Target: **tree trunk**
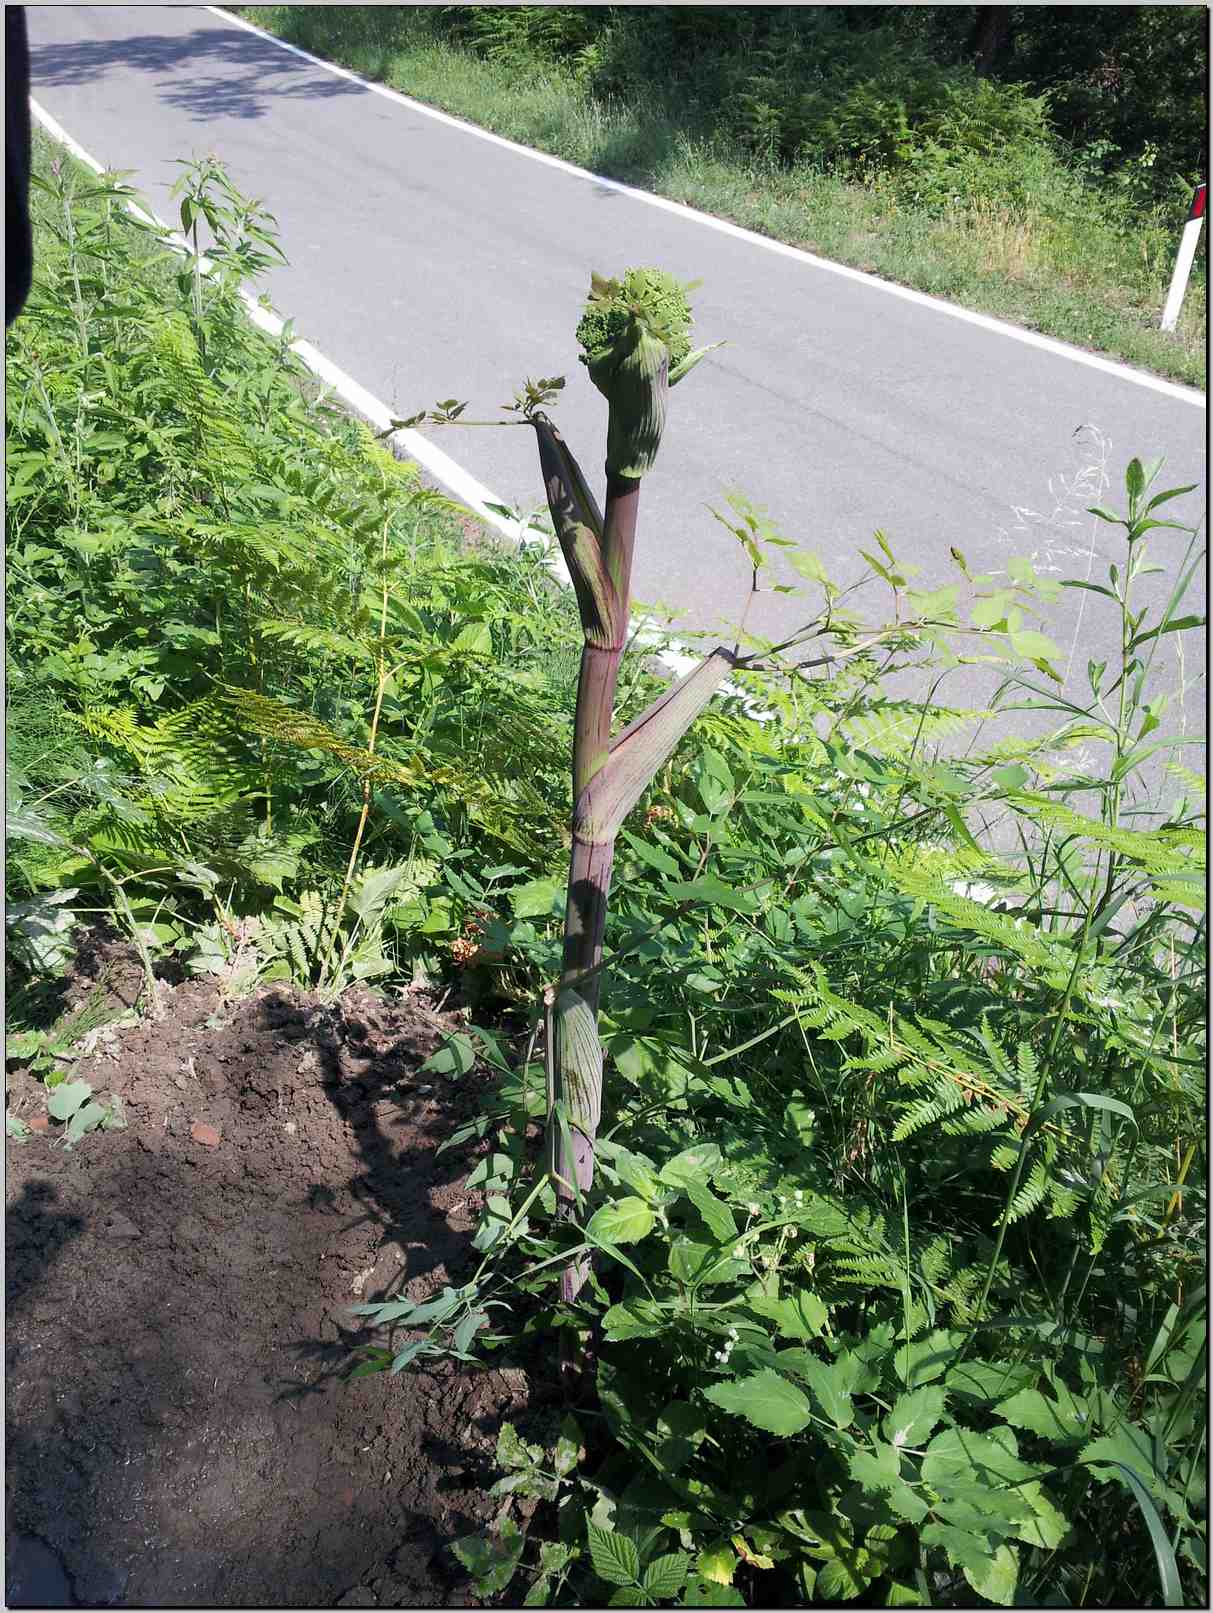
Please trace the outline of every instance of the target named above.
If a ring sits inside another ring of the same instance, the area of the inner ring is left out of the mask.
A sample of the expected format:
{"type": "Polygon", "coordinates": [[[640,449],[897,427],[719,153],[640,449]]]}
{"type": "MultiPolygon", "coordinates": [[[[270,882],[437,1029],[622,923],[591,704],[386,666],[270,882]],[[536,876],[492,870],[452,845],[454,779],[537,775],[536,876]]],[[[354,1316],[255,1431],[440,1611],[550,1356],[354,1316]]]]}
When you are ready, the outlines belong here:
{"type": "Polygon", "coordinates": [[[1006,56],[1012,41],[1013,31],[1012,5],[989,5],[977,7],[969,48],[975,68],[979,75],[988,76],[1006,56]]]}

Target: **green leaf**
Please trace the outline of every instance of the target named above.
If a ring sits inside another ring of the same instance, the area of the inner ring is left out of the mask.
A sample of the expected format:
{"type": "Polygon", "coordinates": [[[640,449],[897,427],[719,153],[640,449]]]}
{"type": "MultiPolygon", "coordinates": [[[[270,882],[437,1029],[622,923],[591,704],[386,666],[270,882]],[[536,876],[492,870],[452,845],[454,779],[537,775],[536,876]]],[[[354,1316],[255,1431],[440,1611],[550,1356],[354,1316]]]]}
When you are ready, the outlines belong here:
{"type": "Polygon", "coordinates": [[[56,1120],[67,1121],[91,1098],[93,1089],[89,1083],[81,1081],[63,1083],[55,1088],[48,1097],[47,1108],[49,1115],[56,1120]]]}
{"type": "Polygon", "coordinates": [[[107,1108],[95,1101],[90,1101],[77,1110],[69,1120],[63,1139],[63,1147],[69,1150],[89,1132],[102,1126],[108,1114],[107,1108]]]}
{"type": "Polygon", "coordinates": [[[754,894],[746,891],[735,891],[713,876],[706,875],[696,880],[684,882],[671,882],[664,887],[665,895],[677,901],[701,902],[734,911],[751,914],[760,911],[760,905],[754,894]]]}
{"type": "Polygon", "coordinates": [[[748,1263],[732,1256],[730,1252],[717,1246],[699,1243],[684,1237],[678,1237],[669,1245],[668,1268],[671,1274],[678,1282],[694,1286],[730,1281],[750,1271],[748,1263]]]}
{"type": "Polygon", "coordinates": [[[551,1584],[549,1577],[545,1574],[540,1574],[532,1583],[522,1601],[522,1607],[543,1607],[547,1605],[551,1584]]]}
{"type": "Polygon", "coordinates": [[[515,1524],[507,1518],[502,1523],[498,1534],[481,1533],[464,1537],[454,1542],[451,1547],[452,1552],[474,1577],[477,1593],[482,1596],[495,1595],[506,1588],[520,1563],[526,1539],[515,1524]]]}
{"type": "Polygon", "coordinates": [[[883,1431],[892,1446],[898,1448],[920,1445],[926,1440],[942,1417],[946,1401],[946,1390],[940,1385],[928,1385],[899,1396],[883,1422],[883,1431]]]}
{"type": "Polygon", "coordinates": [[[678,1594],[685,1582],[690,1558],[685,1552],[665,1554],[656,1558],[647,1565],[642,1582],[645,1590],[656,1600],[668,1599],[678,1594]]]}
{"type": "Polygon", "coordinates": [[[702,1578],[711,1583],[721,1585],[730,1585],[739,1562],[738,1556],[727,1542],[718,1542],[700,1553],[696,1565],[697,1571],[702,1578]]]}
{"type": "Polygon", "coordinates": [[[932,1522],[922,1529],[920,1537],[923,1546],[943,1549],[953,1567],[969,1569],[981,1574],[987,1570],[992,1556],[992,1550],[988,1538],[948,1523],[932,1522]]]}
{"type": "Polygon", "coordinates": [[[1056,1549],[1070,1532],[1070,1524],[1049,1496],[1041,1482],[1021,1486],[1020,1492],[1032,1508],[1032,1517],[1019,1521],[1013,1532],[1015,1537],[1027,1544],[1051,1551],[1056,1549]]]}
{"type": "Polygon", "coordinates": [[[742,1607],[746,1606],[744,1598],[736,1588],[730,1585],[722,1585],[696,1577],[688,1581],[681,1606],[692,1608],[719,1607],[742,1607]]]}
{"type": "Polygon", "coordinates": [[[1056,661],[1061,653],[1059,647],[1045,635],[1036,630],[1023,629],[1009,633],[1011,644],[1016,653],[1033,661],[1056,661]]]}
{"type": "Polygon", "coordinates": [[[854,1420],[854,1409],[846,1378],[838,1362],[826,1363],[807,1353],[799,1374],[808,1383],[814,1398],[827,1418],[839,1429],[848,1428],[854,1420]]]}
{"type": "Polygon", "coordinates": [[[639,1297],[611,1306],[603,1317],[602,1323],[606,1337],[611,1343],[637,1338],[655,1337],[669,1325],[670,1318],[655,1302],[639,1297]]]}
{"type": "Polygon", "coordinates": [[[1139,1474],[1131,1467],[1114,1458],[1106,1458],[1118,1470],[1115,1475],[1133,1494],[1143,1515],[1151,1539],[1163,1597],[1163,1605],[1167,1607],[1181,1607],[1186,1606],[1173,1549],[1161,1517],[1139,1474]]]}
{"type": "Polygon", "coordinates": [[[716,1144],[705,1142],[685,1150],[667,1162],[659,1172],[659,1180],[666,1185],[686,1189],[692,1182],[707,1183],[710,1173],[721,1160],[721,1150],[716,1144]]]}
{"type": "Polygon", "coordinates": [[[571,1415],[566,1415],[562,1421],[560,1435],[556,1443],[553,1461],[553,1468],[557,1475],[564,1477],[575,1470],[585,1452],[580,1428],[571,1415]]]}
{"type": "Polygon", "coordinates": [[[465,1035],[457,1033],[448,1037],[441,1048],[419,1067],[419,1071],[431,1071],[435,1073],[462,1076],[472,1068],[475,1062],[475,1051],[470,1039],[465,1035]]]}
{"type": "Polygon", "coordinates": [[[955,1493],[963,1487],[1012,1483],[1033,1477],[1034,1469],[1017,1458],[1013,1432],[1004,1425],[984,1434],[959,1426],[944,1429],[932,1439],[923,1458],[921,1472],[923,1480],[939,1493],[955,1493]]]}
{"type": "Polygon", "coordinates": [[[964,1398],[984,1402],[992,1401],[1030,1385],[1038,1377],[1038,1369],[1029,1364],[969,1360],[948,1370],[945,1381],[950,1392],[964,1398]]]}
{"type": "Polygon", "coordinates": [[[901,1345],[895,1353],[894,1361],[896,1372],[908,1388],[916,1388],[941,1376],[947,1368],[963,1335],[956,1331],[936,1330],[923,1339],[901,1345]]]}
{"type": "Polygon", "coordinates": [[[715,815],[723,809],[736,793],[734,778],[723,756],[711,749],[706,749],[699,756],[695,770],[697,787],[705,809],[711,815],[715,815]]]}
{"type": "Polygon", "coordinates": [[[765,1369],[743,1380],[716,1384],[705,1391],[706,1398],[727,1411],[743,1417],[754,1426],[771,1433],[785,1436],[797,1433],[809,1424],[811,1417],[809,1401],[800,1390],[772,1370],[765,1369]]]}
{"type": "Polygon", "coordinates": [[[817,1294],[809,1290],[799,1290],[793,1294],[780,1299],[758,1296],[745,1300],[749,1309],[774,1322],[779,1336],[799,1340],[806,1340],[823,1335],[828,1319],[828,1309],[817,1294]]]}
{"type": "Polygon", "coordinates": [[[981,1570],[966,1566],[963,1571],[967,1581],[977,1593],[996,1605],[1013,1606],[1018,1581],[1019,1557],[1014,1547],[1004,1543],[999,1545],[981,1570]]]}
{"type": "Polygon", "coordinates": [[[685,1191],[699,1213],[712,1236],[720,1243],[730,1242],[737,1237],[737,1227],[733,1216],[727,1205],[713,1194],[709,1188],[700,1181],[693,1179],[686,1183],[685,1191]]]}
{"type": "Polygon", "coordinates": [[[625,1149],[620,1149],[611,1162],[621,1181],[650,1202],[661,1196],[661,1189],[652,1162],[625,1149]]]}
{"type": "Polygon", "coordinates": [[[615,1245],[640,1241],[652,1231],[655,1221],[653,1210],[643,1199],[635,1196],[627,1196],[602,1205],[594,1214],[585,1228],[588,1237],[615,1245]]]}
{"type": "Polygon", "coordinates": [[[554,879],[538,879],[516,887],[509,894],[515,917],[519,919],[528,918],[548,918],[558,914],[563,904],[565,892],[564,884],[554,879]]]}
{"type": "Polygon", "coordinates": [[[628,1535],[617,1530],[609,1530],[587,1523],[587,1534],[593,1568],[598,1577],[609,1584],[630,1587],[639,1583],[640,1560],[636,1544],[628,1535]]]}
{"type": "Polygon", "coordinates": [[[1091,1467],[1094,1474],[1101,1482],[1113,1480],[1132,1490],[1127,1474],[1131,1473],[1144,1484],[1156,1500],[1162,1502],[1168,1497],[1165,1476],[1155,1465],[1154,1443],[1150,1434],[1137,1424],[1123,1421],[1113,1433],[1096,1438],[1082,1450],[1080,1460],[1091,1467]]]}
{"type": "Polygon", "coordinates": [[[1062,1443],[1084,1438],[1090,1431],[1090,1424],[1080,1420],[1078,1406],[1066,1407],[1035,1389],[1023,1389],[992,1408],[995,1414],[1014,1426],[1062,1443]]]}
{"type": "Polygon", "coordinates": [[[901,1459],[899,1450],[890,1445],[877,1442],[871,1447],[857,1446],[847,1455],[848,1467],[852,1476],[864,1489],[880,1492],[890,1490],[900,1482],[901,1459]]]}
{"type": "Polygon", "coordinates": [[[883,1572],[883,1564],[861,1547],[852,1552],[828,1559],[818,1570],[816,1589],[824,1600],[852,1600],[863,1592],[869,1584],[883,1572]]]}
{"type": "Polygon", "coordinates": [[[7,810],[5,818],[5,834],[7,838],[25,839],[44,845],[64,848],[68,848],[68,842],[60,835],[48,827],[34,812],[14,807],[7,810]]]}

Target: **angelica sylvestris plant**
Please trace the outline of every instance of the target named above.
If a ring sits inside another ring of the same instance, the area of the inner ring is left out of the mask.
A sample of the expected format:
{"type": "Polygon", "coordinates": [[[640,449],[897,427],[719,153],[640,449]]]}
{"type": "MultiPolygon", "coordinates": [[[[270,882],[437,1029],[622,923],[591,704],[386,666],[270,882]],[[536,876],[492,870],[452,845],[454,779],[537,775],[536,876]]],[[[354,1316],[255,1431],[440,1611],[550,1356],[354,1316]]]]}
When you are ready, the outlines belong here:
{"type": "MultiPolygon", "coordinates": [[[[956,615],[957,588],[918,594],[907,586],[914,568],[898,564],[883,534],[876,534],[884,558],[864,553],[875,573],[894,589],[894,620],[874,630],[863,627],[811,556],[801,556],[804,575],[823,582],[826,601],[822,614],[779,644],[761,643],[752,654],[719,646],[618,733],[612,732],[616,690],[629,624],[631,578],[643,477],[653,470],[667,421],[670,393],[713,348],[691,348],[690,288],[658,269],[640,267],[615,280],[596,275],[576,333],[589,376],[608,401],[605,504],[601,510],[584,472],[544,409],[563,389],[562,377],[528,382],[508,410],[519,417],[511,422],[464,421],[464,405],[453,399],[391,426],[525,424],[535,429],[547,503],[575,591],[584,640],[577,691],[572,768],[572,843],[560,979],[545,993],[549,1170],[560,1212],[567,1216],[591,1186],[602,1101],[603,1055],[598,1025],[603,973],[603,947],[617,835],[625,819],[731,671],[764,671],[796,678],[808,667],[835,664],[882,649],[892,658],[927,644],[955,664],[961,659],[1029,659],[1051,676],[1056,649],[1042,633],[1021,631],[1022,611],[1014,612],[1015,630],[1001,613],[975,609],[967,629],[956,615]],[[960,657],[943,639],[957,631],[1006,637],[1006,644],[978,657],[960,657]],[[788,660],[791,651],[825,639],[830,651],[811,660],[788,660]]],[[[732,499],[739,524],[725,521],[749,557],[757,592],[765,529],[744,500],[732,499]]],[[[563,1300],[574,1300],[589,1269],[582,1258],[571,1262],[560,1280],[563,1300]]],[[[1032,577],[1018,592],[1047,594],[1032,577]]]]}

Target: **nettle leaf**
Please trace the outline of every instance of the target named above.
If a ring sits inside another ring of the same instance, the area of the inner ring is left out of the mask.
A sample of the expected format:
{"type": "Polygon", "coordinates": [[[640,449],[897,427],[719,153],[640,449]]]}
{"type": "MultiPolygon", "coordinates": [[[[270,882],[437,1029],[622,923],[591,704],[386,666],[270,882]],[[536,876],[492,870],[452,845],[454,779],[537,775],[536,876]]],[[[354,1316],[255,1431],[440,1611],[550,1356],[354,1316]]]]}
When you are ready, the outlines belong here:
{"type": "Polygon", "coordinates": [[[811,1422],[810,1402],[798,1388],[770,1369],[763,1370],[745,1379],[716,1384],[705,1391],[706,1398],[723,1409],[744,1418],[754,1426],[770,1433],[786,1436],[799,1432],[811,1422]]]}
{"type": "Polygon", "coordinates": [[[600,1579],[611,1585],[632,1587],[639,1583],[640,1562],[638,1548],[629,1536],[619,1531],[602,1528],[587,1522],[587,1535],[593,1569],[600,1579]]]}
{"type": "Polygon", "coordinates": [[[927,1385],[900,1396],[884,1419],[882,1426],[886,1437],[893,1447],[915,1446],[924,1442],[942,1417],[946,1401],[946,1390],[940,1385],[927,1385]]]}
{"type": "Polygon", "coordinates": [[[640,1241],[652,1231],[655,1221],[653,1210],[643,1199],[635,1196],[628,1196],[604,1204],[594,1213],[586,1227],[587,1237],[614,1245],[640,1241]]]}

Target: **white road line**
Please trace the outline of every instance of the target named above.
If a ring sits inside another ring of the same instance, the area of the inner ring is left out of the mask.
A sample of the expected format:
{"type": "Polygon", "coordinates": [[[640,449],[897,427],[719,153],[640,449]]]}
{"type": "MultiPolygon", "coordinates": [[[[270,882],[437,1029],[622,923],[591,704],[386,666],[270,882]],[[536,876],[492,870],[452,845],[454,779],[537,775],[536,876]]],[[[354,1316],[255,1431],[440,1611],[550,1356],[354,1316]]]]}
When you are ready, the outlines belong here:
{"type": "Polygon", "coordinates": [[[1057,340],[817,256],[677,202],[590,172],[559,158],[518,143],[425,104],[310,53],[215,5],[202,8],[230,25],[240,27],[321,68],[422,115],[573,176],[815,268],[863,284],[903,300],[949,316],[1203,409],[1208,407],[1205,393],[1152,375],[1057,340]]]}

